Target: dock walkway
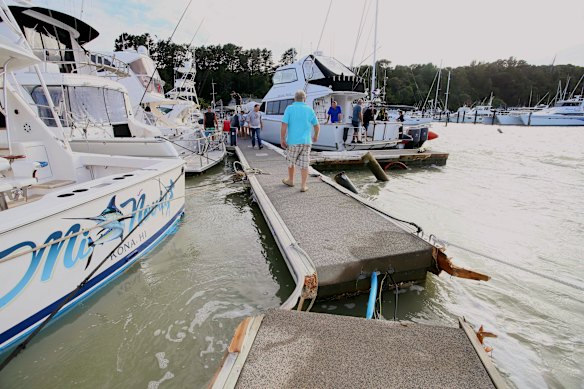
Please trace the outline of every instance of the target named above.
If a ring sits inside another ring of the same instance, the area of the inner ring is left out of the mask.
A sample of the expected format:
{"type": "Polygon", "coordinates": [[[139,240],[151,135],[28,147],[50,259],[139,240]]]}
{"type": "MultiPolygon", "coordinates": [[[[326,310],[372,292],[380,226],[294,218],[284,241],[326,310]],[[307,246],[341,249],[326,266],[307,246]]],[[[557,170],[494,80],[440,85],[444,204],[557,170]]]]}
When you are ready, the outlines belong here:
{"type": "MultiPolygon", "coordinates": [[[[403,229],[386,216],[372,209],[323,180],[314,169],[308,181],[309,190],[304,193],[300,192],[299,172],[297,172],[297,185],[293,188],[287,187],[280,181],[287,176],[287,163],[281,154],[268,147],[252,149],[248,139],[239,139],[236,152],[240,160],[251,168],[260,170],[263,174],[253,174],[252,188],[256,194],[263,192],[258,200],[268,224],[273,225],[263,206],[268,202],[291,234],[293,239],[314,264],[318,278],[318,296],[333,295],[369,288],[369,276],[373,271],[392,272],[395,282],[424,280],[427,272],[434,264],[431,245],[417,236],[403,229]],[[361,286],[356,284],[359,279],[365,279],[361,286]]],[[[287,256],[280,242],[280,250],[287,256]]],[[[279,237],[274,233],[277,242],[279,237]]]]}
{"type": "Polygon", "coordinates": [[[408,322],[397,322],[294,311],[270,310],[265,315],[246,319],[238,328],[221,367],[212,384],[213,388],[454,388],[505,388],[506,385],[466,322],[459,320],[459,328],[426,325],[408,322]]]}

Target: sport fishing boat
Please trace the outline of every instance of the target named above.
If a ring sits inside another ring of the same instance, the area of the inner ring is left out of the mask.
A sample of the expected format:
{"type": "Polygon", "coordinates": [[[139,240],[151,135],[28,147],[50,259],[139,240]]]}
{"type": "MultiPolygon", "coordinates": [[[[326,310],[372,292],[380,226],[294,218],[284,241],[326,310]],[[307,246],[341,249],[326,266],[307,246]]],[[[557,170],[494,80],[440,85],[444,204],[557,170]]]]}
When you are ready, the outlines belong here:
{"type": "MultiPolygon", "coordinates": [[[[91,53],[82,46],[99,36],[98,32],[84,22],[69,15],[41,7],[10,6],[14,15],[33,51],[42,62],[40,67],[57,107],[60,118],[73,150],[104,154],[174,158],[179,154],[187,163],[187,172],[201,172],[220,162],[225,152],[220,137],[206,137],[198,128],[167,119],[154,102],[143,106],[138,103],[133,103],[132,98],[140,100],[140,96],[146,96],[151,100],[159,99],[168,101],[162,93],[162,84],[152,60],[147,56],[137,53],[91,53]],[[208,154],[214,149],[222,150],[218,156],[208,154]],[[124,83],[131,87],[129,95],[124,83]],[[143,72],[151,72],[146,76],[143,72]]],[[[35,103],[42,104],[42,94],[38,93],[40,86],[32,68],[16,71],[17,78],[30,92],[33,99],[41,99],[35,103]]],[[[48,125],[56,125],[52,117],[44,117],[48,125]]]]}
{"type": "Polygon", "coordinates": [[[119,275],[174,230],[184,211],[184,162],[179,158],[145,158],[81,153],[73,151],[58,112],[60,107],[54,104],[51,91],[43,79],[38,57],[33,53],[6,4],[0,0],[0,56],[2,83],[0,126],[0,351],[9,347],[36,328],[53,312],[63,313],[119,275]],[[20,84],[14,72],[23,68],[33,68],[38,78],[39,91],[44,97],[43,104],[35,103],[27,89],[20,84]],[[46,116],[50,115],[55,125],[49,127],[46,116]]]}
{"type": "Polygon", "coordinates": [[[294,63],[278,68],[275,72],[272,79],[273,85],[263,99],[261,110],[265,113],[263,118],[264,126],[262,133],[262,138],[269,142],[279,145],[281,123],[286,107],[294,102],[295,91],[304,90],[307,95],[306,103],[314,109],[320,124],[320,132],[318,141],[312,145],[314,150],[329,151],[359,150],[395,148],[403,142],[399,135],[401,124],[395,121],[377,121],[369,125],[366,135],[362,137],[362,143],[351,143],[353,133],[362,131],[351,126],[353,104],[356,100],[366,97],[365,86],[362,78],[358,77],[350,70],[334,58],[311,54],[294,63]],[[342,123],[327,123],[327,111],[332,101],[336,101],[342,112],[342,123]],[[348,133],[346,140],[343,139],[344,131],[347,127],[348,133]]]}
{"type": "MultiPolygon", "coordinates": [[[[456,113],[450,114],[448,120],[454,123],[473,123],[477,124],[484,123],[490,123],[493,118],[493,112],[492,105],[493,95],[491,95],[489,101],[485,104],[477,105],[471,108],[465,105],[459,108],[456,113]]],[[[445,121],[447,117],[443,116],[441,121],[445,121]]]]}
{"type": "Polygon", "coordinates": [[[560,100],[552,107],[535,112],[525,113],[521,115],[521,120],[524,125],[531,126],[584,126],[584,96],[577,95],[567,99],[560,100]]]}
{"type": "Polygon", "coordinates": [[[197,97],[194,87],[194,67],[192,61],[187,60],[175,70],[183,76],[175,81],[175,87],[169,92],[169,96],[164,95],[164,82],[160,76],[155,63],[149,55],[145,46],[139,46],[137,50],[129,49],[112,53],[111,57],[128,64],[129,72],[129,77],[122,78],[118,81],[127,88],[132,106],[132,112],[141,122],[154,126],[160,130],[164,137],[176,147],[179,154],[187,163],[186,172],[196,173],[204,171],[220,163],[226,155],[226,150],[221,129],[217,128],[215,133],[205,134],[204,128],[199,122],[203,116],[200,111],[197,97]]]}

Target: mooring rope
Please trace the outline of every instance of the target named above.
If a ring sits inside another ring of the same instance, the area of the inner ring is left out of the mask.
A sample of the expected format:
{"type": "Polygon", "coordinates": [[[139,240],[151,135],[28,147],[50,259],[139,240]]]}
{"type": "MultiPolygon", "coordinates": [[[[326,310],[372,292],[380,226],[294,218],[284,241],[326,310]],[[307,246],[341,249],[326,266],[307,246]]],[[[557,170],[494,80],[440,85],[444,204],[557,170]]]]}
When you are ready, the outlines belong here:
{"type": "Polygon", "coordinates": [[[496,262],[500,263],[531,274],[550,280],[575,289],[582,291],[584,291],[584,286],[580,285],[549,275],[535,271],[519,265],[514,264],[508,261],[471,249],[443,240],[436,239],[437,242],[460,249],[496,262]]]}
{"type": "MultiPolygon", "coordinates": [[[[155,136],[155,139],[159,139],[164,140],[170,143],[186,150],[190,152],[195,155],[199,155],[214,162],[220,162],[220,160],[217,160],[212,158],[207,155],[205,155],[205,152],[201,153],[198,152],[181,145],[175,141],[173,141],[165,137],[161,136],[155,136]]],[[[212,151],[219,148],[214,148],[210,150],[211,152],[212,151]]]]}

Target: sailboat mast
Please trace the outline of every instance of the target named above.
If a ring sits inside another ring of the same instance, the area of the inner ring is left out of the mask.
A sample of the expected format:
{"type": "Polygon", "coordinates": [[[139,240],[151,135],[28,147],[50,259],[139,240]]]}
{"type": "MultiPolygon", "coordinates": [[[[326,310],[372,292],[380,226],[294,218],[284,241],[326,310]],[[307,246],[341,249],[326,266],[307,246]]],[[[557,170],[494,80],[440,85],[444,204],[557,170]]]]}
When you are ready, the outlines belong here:
{"type": "Polygon", "coordinates": [[[378,8],[379,2],[380,1],[376,0],[375,22],[374,30],[374,40],[373,61],[372,77],[371,84],[371,99],[373,102],[376,80],[376,60],[377,38],[378,16],[378,8]]]}
{"type": "Polygon", "coordinates": [[[439,92],[440,88],[440,82],[442,66],[442,60],[441,62],[437,78],[437,83],[435,99],[434,104],[433,111],[436,112],[438,101],[439,92]]]}
{"type": "Polygon", "coordinates": [[[451,75],[451,73],[449,69],[448,76],[446,89],[445,98],[445,103],[444,110],[447,111],[448,111],[448,104],[449,90],[451,75]]]}

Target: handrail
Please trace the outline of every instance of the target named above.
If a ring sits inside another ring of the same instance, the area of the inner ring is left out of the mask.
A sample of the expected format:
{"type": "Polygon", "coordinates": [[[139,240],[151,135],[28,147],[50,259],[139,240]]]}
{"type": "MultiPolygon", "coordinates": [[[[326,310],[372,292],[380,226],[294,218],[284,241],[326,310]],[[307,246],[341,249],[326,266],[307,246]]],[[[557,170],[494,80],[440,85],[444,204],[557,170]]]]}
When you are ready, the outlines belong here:
{"type": "MultiPolygon", "coordinates": [[[[74,65],[77,67],[82,68],[86,66],[95,68],[95,72],[104,70],[119,76],[125,77],[129,76],[129,65],[118,59],[114,55],[84,50],[68,49],[33,48],[33,52],[39,59],[45,63],[54,64],[62,66],[67,65],[74,65]],[[72,56],[71,60],[66,58],[72,56]],[[80,58],[85,58],[85,60],[80,60],[80,58]]],[[[72,68],[70,72],[76,72],[77,69],[72,68]]]]}

